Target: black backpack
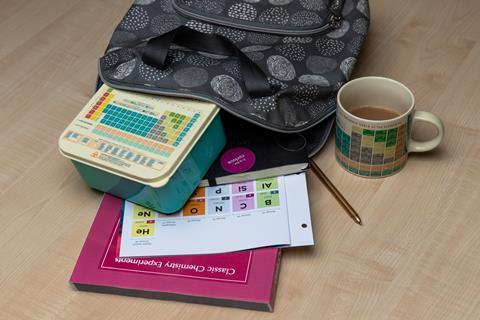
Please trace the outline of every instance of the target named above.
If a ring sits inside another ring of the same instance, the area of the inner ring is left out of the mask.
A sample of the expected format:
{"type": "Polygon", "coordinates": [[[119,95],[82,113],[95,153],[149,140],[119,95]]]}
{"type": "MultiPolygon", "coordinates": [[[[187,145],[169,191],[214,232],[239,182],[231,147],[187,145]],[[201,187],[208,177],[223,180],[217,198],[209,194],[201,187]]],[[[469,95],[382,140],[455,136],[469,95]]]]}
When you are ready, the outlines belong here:
{"type": "Polygon", "coordinates": [[[336,92],[349,78],[367,33],[369,24],[369,0],[136,0],[114,32],[106,52],[99,62],[99,73],[101,80],[112,87],[156,94],[196,98],[212,102],[236,116],[271,130],[282,132],[303,132],[309,141],[309,150],[311,155],[318,151],[330,131],[336,106],[336,92]]]}

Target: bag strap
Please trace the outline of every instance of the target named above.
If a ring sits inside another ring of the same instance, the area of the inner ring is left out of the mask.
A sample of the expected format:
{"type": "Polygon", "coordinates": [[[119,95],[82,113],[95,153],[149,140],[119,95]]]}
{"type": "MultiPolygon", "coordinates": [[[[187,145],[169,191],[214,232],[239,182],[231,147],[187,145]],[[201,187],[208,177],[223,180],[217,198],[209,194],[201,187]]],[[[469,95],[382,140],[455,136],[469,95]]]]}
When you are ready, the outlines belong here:
{"type": "Polygon", "coordinates": [[[143,62],[154,67],[161,69],[165,68],[168,51],[172,43],[198,51],[202,51],[219,55],[234,56],[238,58],[247,91],[251,97],[259,97],[272,95],[273,93],[266,76],[264,72],[237,47],[225,37],[215,34],[206,34],[189,28],[185,26],[181,26],[173,30],[164,34],[151,39],[147,43],[142,58],[143,62]]]}

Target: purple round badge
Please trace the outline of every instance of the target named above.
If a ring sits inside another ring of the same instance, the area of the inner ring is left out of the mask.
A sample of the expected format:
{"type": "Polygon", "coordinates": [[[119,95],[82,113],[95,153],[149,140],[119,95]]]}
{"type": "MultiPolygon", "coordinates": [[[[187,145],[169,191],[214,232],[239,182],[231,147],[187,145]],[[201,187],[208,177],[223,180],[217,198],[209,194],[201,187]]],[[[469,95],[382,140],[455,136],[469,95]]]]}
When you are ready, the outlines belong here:
{"type": "Polygon", "coordinates": [[[246,171],[250,169],[255,163],[256,158],[254,153],[249,149],[241,147],[237,147],[239,148],[234,148],[230,149],[223,153],[220,159],[220,163],[224,170],[230,173],[241,173],[246,171]]]}

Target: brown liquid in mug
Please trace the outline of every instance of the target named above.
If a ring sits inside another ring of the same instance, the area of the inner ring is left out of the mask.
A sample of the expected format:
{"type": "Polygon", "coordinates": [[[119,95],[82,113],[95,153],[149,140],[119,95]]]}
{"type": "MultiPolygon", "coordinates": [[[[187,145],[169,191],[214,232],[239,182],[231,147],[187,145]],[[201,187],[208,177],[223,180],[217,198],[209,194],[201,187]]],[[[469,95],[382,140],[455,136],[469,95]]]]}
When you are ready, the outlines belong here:
{"type": "Polygon", "coordinates": [[[390,109],[384,107],[374,106],[364,105],[366,106],[361,106],[351,110],[349,110],[350,113],[360,118],[370,120],[387,120],[395,118],[401,115],[399,113],[390,109]]]}

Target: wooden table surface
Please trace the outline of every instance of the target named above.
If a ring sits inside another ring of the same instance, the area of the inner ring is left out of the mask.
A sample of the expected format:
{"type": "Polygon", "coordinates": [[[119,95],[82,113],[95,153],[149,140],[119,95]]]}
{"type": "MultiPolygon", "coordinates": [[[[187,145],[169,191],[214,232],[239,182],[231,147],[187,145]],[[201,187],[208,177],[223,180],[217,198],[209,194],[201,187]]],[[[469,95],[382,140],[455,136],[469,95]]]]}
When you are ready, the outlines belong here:
{"type": "MultiPolygon", "coordinates": [[[[359,212],[364,221],[363,228],[354,224],[324,187],[312,174],[308,175],[312,216],[316,244],[313,248],[284,250],[274,314],[183,303],[80,292],[70,287],[68,280],[101,198],[100,194],[91,190],[83,183],[71,164],[57,150],[57,137],[92,94],[97,70],[97,59],[102,53],[114,28],[130,5],[130,1],[106,0],[0,0],[0,259],[0,319],[363,319],[480,319],[480,2],[476,0],[371,0],[372,23],[369,36],[353,76],[380,75],[392,77],[405,83],[416,95],[418,109],[432,111],[441,117],[445,123],[446,137],[440,148],[428,154],[412,154],[405,169],[393,177],[375,180],[358,178],[344,171],[335,163],[333,138],[315,160],[359,212]]],[[[430,136],[430,127],[416,129],[416,137],[423,138],[430,136]]]]}

